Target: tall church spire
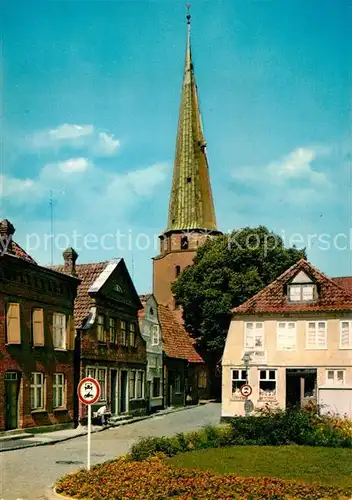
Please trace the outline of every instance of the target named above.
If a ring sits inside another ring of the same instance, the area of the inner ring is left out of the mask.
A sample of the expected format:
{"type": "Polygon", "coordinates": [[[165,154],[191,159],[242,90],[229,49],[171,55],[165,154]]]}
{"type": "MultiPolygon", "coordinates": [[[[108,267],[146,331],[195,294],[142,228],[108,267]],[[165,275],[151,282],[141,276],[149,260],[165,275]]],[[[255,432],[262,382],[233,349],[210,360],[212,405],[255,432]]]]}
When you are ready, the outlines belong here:
{"type": "Polygon", "coordinates": [[[189,9],[187,5],[187,41],[182,96],[179,114],[178,130],[177,134],[172,187],[169,206],[168,224],[166,232],[173,231],[200,230],[217,231],[215,212],[211,189],[206,151],[206,143],[204,139],[195,78],[191,50],[191,26],[189,9]]]}

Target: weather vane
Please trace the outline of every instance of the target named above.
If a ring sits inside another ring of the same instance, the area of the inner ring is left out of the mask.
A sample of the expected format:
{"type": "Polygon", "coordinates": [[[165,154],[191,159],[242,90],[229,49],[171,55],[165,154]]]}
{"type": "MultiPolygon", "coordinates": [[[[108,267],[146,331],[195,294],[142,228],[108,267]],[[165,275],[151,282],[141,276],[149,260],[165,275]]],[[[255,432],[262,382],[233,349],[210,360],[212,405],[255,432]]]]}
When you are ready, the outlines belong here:
{"type": "Polygon", "coordinates": [[[190,24],[190,18],[191,18],[190,14],[190,10],[191,4],[188,4],[187,2],[186,6],[187,10],[187,14],[186,19],[187,17],[187,23],[190,24]]]}

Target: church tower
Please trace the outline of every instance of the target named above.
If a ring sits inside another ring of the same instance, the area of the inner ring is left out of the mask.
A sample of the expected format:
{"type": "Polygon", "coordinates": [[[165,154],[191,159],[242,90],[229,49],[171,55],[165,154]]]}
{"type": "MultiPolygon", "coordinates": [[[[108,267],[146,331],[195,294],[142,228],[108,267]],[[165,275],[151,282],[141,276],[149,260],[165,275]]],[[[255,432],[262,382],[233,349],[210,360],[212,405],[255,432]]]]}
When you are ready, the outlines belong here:
{"type": "Polygon", "coordinates": [[[191,17],[188,11],[187,18],[187,38],[185,63],[181,102],[179,116],[173,174],[172,187],[170,197],[167,229],[160,236],[160,254],[153,259],[153,293],[158,303],[176,308],[171,290],[171,284],[185,267],[192,264],[197,248],[209,238],[221,234],[217,229],[214,205],[212,195],[206,149],[206,143],[204,139],[191,51],[191,17]]]}

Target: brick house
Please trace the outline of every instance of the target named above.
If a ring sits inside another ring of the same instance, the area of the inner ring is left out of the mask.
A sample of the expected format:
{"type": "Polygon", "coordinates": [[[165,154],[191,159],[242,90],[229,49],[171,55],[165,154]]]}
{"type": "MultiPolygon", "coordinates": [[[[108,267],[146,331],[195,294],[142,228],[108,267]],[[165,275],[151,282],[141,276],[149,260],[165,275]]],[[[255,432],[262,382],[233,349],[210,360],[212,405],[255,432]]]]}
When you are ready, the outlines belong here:
{"type": "Polygon", "coordinates": [[[194,343],[184,328],[176,319],[172,311],[169,307],[162,305],[158,305],[158,314],[161,327],[161,331],[163,343],[164,363],[164,400],[165,406],[183,405],[191,402],[196,403],[203,397],[207,387],[207,373],[204,361],[195,348],[194,343]]]}
{"type": "Polygon", "coordinates": [[[64,275],[40,266],[12,239],[15,229],[9,221],[3,220],[0,224],[1,250],[0,263],[0,430],[21,429],[54,424],[69,424],[73,422],[74,412],[74,337],[73,308],[79,280],[71,276],[64,275]]]}
{"type": "Polygon", "coordinates": [[[352,278],[329,278],[303,258],[257,294],[238,307],[234,308],[222,359],[222,419],[244,414],[244,401],[239,389],[247,381],[252,386],[253,392],[249,399],[254,409],[267,404],[277,406],[282,409],[292,406],[304,406],[309,400],[319,405],[322,412],[329,411],[352,416],[352,278]],[[246,352],[250,355],[248,374],[245,368],[243,357],[246,352]]]}
{"type": "MultiPolygon", "coordinates": [[[[54,267],[59,271],[76,275],[81,280],[74,308],[76,334],[75,386],[82,377],[90,376],[97,379],[100,383],[102,390],[100,399],[92,408],[93,412],[103,405],[109,405],[113,415],[118,415],[139,412],[145,412],[147,407],[145,386],[146,374],[146,344],[140,333],[138,322],[138,311],[143,308],[123,259],[116,259],[111,261],[76,265],[77,255],[73,249],[67,249],[64,253],[64,266],[54,267]]],[[[76,398],[76,424],[86,418],[86,406],[79,403],[76,398]]]]}

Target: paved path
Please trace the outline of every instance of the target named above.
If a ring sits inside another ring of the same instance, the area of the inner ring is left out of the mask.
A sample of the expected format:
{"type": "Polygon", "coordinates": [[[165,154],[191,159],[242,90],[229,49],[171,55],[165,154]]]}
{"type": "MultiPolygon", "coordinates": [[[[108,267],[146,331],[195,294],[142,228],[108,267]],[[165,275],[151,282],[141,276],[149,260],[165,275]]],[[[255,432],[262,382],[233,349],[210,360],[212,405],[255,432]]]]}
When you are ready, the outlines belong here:
{"type": "MultiPolygon", "coordinates": [[[[56,482],[58,478],[67,473],[72,472],[86,466],[87,437],[78,437],[58,444],[23,449],[14,451],[5,451],[0,454],[0,500],[45,500],[45,491],[56,482]]],[[[133,443],[141,437],[171,435],[180,432],[195,430],[207,424],[218,424],[220,420],[220,404],[211,403],[188,410],[162,416],[117,428],[113,428],[92,435],[92,465],[127,453],[133,443]]]]}

